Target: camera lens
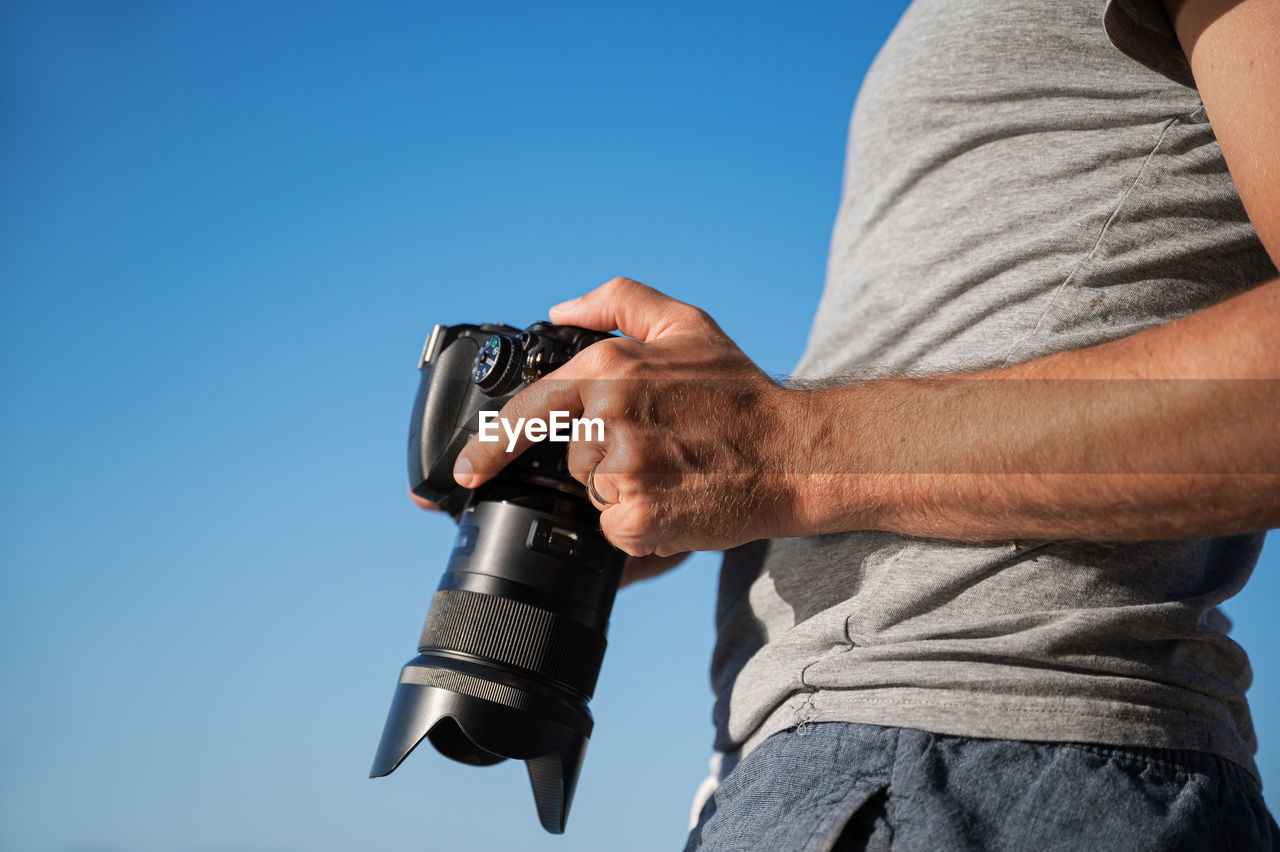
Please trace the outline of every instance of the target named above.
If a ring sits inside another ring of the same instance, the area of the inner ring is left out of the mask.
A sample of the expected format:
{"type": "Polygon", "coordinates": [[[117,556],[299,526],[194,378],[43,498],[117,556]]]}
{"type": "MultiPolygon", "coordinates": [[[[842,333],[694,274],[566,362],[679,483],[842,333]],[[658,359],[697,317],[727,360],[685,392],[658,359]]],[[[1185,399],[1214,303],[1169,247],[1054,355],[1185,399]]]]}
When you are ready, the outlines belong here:
{"type": "Polygon", "coordinates": [[[601,668],[608,622],[626,556],[611,546],[600,529],[600,514],[568,470],[566,449],[559,443],[538,443],[516,456],[493,478],[473,490],[460,488],[451,476],[458,454],[473,434],[479,416],[590,345],[612,335],[570,326],[536,323],[523,330],[497,324],[436,327],[419,363],[421,378],[411,420],[408,458],[411,490],[446,509],[459,527],[447,568],[432,598],[415,657],[402,668],[371,772],[372,777],[388,775],[424,740],[449,759],[481,767],[512,759],[525,761],[540,821],[549,832],[563,833],[593,723],[588,707],[601,668]]]}
{"type": "Polygon", "coordinates": [[[454,549],[444,575],[432,599],[415,658],[403,667],[371,775],[388,775],[425,737],[443,755],[470,765],[488,765],[510,758],[526,761],[540,821],[549,832],[563,832],[593,722],[588,706],[605,652],[607,626],[625,555],[610,546],[598,529],[598,513],[584,500],[525,487],[499,485],[475,496],[461,515],[454,549]]]}

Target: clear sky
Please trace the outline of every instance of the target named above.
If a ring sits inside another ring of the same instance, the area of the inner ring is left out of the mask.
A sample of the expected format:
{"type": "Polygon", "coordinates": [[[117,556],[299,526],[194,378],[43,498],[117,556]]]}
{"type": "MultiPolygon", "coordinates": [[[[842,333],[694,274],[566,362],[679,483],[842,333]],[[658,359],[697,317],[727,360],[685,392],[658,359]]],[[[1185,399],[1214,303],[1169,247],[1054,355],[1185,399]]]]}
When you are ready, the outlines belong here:
{"type": "MultiPolygon", "coordinates": [[[[410,657],[453,534],[450,521],[415,510],[404,495],[403,445],[421,342],[433,323],[499,321],[521,325],[616,274],[633,276],[706,308],[769,373],[785,374],[797,359],[819,295],[840,180],[844,129],[862,74],[905,3],[881,3],[77,3],[9,0],[0,5],[0,369],[3,382],[0,637],[0,849],[27,852],[252,852],[451,849],[651,850],[680,848],[691,794],[704,774],[712,736],[707,672],[717,557],[701,554],[677,573],[621,594],[594,711],[598,722],[566,836],[543,835],[521,765],[470,769],[423,749],[387,780],[365,779],[400,665],[410,657]]],[[[1265,780],[1280,786],[1280,669],[1272,610],[1280,561],[1272,544],[1248,589],[1227,607],[1258,674],[1253,696],[1265,780]]]]}

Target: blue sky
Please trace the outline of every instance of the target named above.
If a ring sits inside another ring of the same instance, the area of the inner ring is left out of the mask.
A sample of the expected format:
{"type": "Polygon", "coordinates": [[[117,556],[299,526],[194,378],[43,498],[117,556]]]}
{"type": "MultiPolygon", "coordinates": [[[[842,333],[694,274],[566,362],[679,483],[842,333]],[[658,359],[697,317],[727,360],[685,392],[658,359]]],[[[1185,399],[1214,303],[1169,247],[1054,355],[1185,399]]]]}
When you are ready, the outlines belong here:
{"type": "MultiPolygon", "coordinates": [[[[711,741],[708,664],[717,558],[702,554],[675,574],[621,594],[594,711],[598,722],[566,837],[543,836],[520,765],[473,770],[423,751],[385,780],[365,779],[400,664],[409,659],[453,533],[449,520],[418,512],[404,496],[403,444],[421,340],[434,322],[527,321],[616,274],[632,275],[707,309],[769,373],[786,373],[798,357],[820,289],[839,186],[845,125],[863,72],[905,3],[563,4],[6,2],[0,9],[0,244],[3,485],[0,491],[4,697],[0,713],[0,848],[41,852],[330,850],[678,848],[711,741]]],[[[1272,546],[1247,591],[1227,606],[1258,673],[1253,695],[1265,777],[1280,786],[1280,671],[1270,609],[1280,560],[1272,546]]]]}

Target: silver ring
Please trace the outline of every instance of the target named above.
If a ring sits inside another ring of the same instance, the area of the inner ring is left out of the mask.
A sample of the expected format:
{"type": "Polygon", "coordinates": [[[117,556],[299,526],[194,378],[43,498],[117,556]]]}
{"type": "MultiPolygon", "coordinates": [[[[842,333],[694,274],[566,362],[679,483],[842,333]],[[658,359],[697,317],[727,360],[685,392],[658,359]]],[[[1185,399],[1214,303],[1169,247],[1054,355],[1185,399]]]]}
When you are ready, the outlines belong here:
{"type": "Polygon", "coordinates": [[[600,504],[605,506],[614,505],[614,501],[609,501],[603,498],[596,489],[594,485],[594,476],[597,468],[604,459],[602,457],[590,468],[587,479],[587,485],[590,496],[600,504]]]}

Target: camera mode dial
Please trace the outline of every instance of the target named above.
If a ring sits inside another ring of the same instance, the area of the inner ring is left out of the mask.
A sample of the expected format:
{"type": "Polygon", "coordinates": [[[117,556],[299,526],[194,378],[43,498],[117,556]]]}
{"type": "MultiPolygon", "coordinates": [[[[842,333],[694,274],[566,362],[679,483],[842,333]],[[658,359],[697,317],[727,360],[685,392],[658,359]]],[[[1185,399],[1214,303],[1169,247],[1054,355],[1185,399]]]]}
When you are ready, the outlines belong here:
{"type": "Polygon", "coordinates": [[[481,347],[475,358],[472,371],[472,381],[477,385],[489,396],[498,396],[513,390],[520,382],[520,367],[523,360],[523,347],[518,347],[508,335],[494,334],[489,337],[481,347]]]}

